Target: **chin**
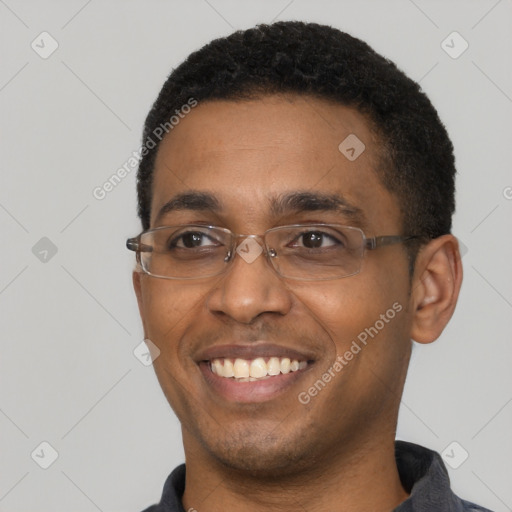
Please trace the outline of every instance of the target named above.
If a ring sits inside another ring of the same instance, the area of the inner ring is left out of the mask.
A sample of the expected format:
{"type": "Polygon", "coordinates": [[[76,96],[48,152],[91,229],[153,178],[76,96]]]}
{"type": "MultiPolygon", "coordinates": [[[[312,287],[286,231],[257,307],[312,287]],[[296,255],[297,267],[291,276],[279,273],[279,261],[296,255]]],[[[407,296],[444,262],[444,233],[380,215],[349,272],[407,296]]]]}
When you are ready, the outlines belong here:
{"type": "Polygon", "coordinates": [[[295,475],[313,464],[315,460],[314,445],[308,446],[306,438],[299,435],[294,435],[289,432],[284,435],[282,431],[274,425],[274,431],[257,428],[239,430],[235,432],[230,431],[214,439],[203,439],[202,444],[206,446],[212,457],[225,467],[239,473],[244,473],[253,478],[272,479],[278,476],[281,478],[288,474],[295,475]]]}

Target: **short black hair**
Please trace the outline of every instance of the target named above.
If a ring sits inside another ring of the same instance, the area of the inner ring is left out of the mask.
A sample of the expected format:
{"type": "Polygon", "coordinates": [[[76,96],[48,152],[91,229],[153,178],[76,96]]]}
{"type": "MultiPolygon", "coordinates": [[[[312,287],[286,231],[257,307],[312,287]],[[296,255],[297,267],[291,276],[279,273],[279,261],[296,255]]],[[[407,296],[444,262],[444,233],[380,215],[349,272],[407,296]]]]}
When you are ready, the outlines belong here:
{"type": "MultiPolygon", "coordinates": [[[[169,119],[192,99],[196,101],[253,99],[271,94],[292,93],[307,95],[355,108],[366,117],[382,144],[382,161],[377,172],[382,184],[396,196],[402,214],[403,234],[421,236],[425,241],[450,232],[455,203],[455,163],[452,144],[435,108],[416,82],[407,77],[394,63],[378,54],[366,43],[333,27],[311,23],[290,21],[261,25],[214,40],[192,54],[170,74],[146,118],[142,144],[153,138],[155,127],[169,125],[169,119]]],[[[149,229],[153,171],[158,143],[140,159],[138,174],[138,212],[144,229],[149,229]]]]}

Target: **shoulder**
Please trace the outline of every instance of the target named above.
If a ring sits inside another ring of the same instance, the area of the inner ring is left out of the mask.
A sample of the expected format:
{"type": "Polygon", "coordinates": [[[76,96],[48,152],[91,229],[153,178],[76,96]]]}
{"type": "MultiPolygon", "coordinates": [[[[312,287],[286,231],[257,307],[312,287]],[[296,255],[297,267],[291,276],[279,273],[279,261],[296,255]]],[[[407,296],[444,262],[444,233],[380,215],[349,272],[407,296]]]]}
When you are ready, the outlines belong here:
{"type": "Polygon", "coordinates": [[[185,464],[182,464],[174,469],[165,482],[160,502],[145,509],[141,512],[184,512],[181,500],[183,494],[185,483],[185,464]]]}
{"type": "Polygon", "coordinates": [[[462,510],[465,512],[492,512],[491,510],[472,503],[465,500],[461,500],[462,506],[463,506],[462,510]]]}
{"type": "Polygon", "coordinates": [[[425,447],[415,444],[402,441],[396,441],[395,448],[395,454],[399,475],[404,489],[409,493],[409,497],[396,508],[395,512],[410,512],[418,510],[432,510],[450,512],[492,512],[490,510],[460,498],[452,492],[448,471],[440,455],[436,452],[425,447]]]}

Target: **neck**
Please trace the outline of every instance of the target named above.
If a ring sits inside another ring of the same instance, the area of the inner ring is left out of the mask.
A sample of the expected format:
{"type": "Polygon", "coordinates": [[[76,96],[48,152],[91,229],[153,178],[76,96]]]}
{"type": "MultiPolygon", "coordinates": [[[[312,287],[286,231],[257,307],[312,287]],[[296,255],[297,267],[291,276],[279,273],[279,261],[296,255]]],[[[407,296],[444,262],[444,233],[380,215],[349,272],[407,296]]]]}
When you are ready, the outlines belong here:
{"type": "MultiPolygon", "coordinates": [[[[371,510],[375,512],[389,512],[408,497],[400,482],[394,454],[394,436],[388,436],[386,440],[373,438],[373,442],[352,444],[358,449],[348,450],[316,462],[312,466],[296,474],[270,478],[258,477],[230,468],[208,457],[194,456],[186,449],[187,465],[185,489],[183,503],[185,510],[216,512],[235,510],[239,512],[257,512],[311,510],[318,512],[341,510],[348,512],[371,510]]],[[[202,453],[200,449],[191,451],[196,455],[202,453]]]]}

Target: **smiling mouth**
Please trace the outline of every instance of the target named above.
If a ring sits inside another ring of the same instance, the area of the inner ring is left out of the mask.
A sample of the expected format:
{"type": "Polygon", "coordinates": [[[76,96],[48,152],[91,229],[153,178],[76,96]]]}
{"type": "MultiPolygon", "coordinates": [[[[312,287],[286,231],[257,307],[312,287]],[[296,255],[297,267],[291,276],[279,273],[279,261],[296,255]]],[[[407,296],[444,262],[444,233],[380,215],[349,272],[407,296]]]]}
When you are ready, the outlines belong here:
{"type": "Polygon", "coordinates": [[[216,358],[210,361],[205,361],[208,365],[211,372],[219,377],[231,380],[237,382],[251,382],[269,379],[281,375],[306,369],[309,362],[305,360],[291,359],[287,357],[280,357],[272,356],[270,357],[258,357],[254,359],[246,359],[238,358],[234,359],[226,358],[216,358]]]}

